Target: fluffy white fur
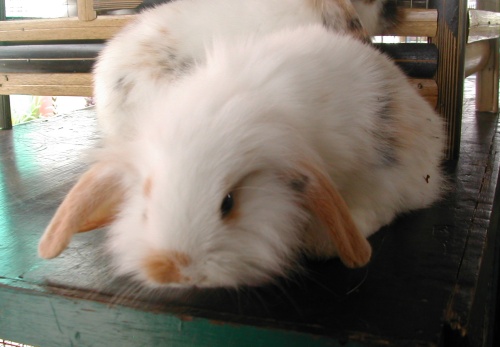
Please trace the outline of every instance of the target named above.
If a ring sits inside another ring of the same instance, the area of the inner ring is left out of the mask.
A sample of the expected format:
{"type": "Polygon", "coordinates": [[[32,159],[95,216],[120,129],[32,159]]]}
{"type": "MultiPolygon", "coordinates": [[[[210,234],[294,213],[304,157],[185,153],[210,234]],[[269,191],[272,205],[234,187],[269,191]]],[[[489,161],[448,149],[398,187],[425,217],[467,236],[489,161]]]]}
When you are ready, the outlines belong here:
{"type": "MultiPolygon", "coordinates": [[[[349,23],[357,18],[345,18],[347,14],[341,10],[351,3],[347,0],[343,6],[342,1],[328,0],[183,0],[168,3],[147,11],[139,16],[135,22],[128,26],[109,42],[99,58],[95,72],[95,94],[101,128],[107,136],[116,136],[120,138],[133,134],[143,121],[139,111],[145,103],[152,103],[154,91],[167,83],[172,84],[178,78],[191,70],[194,65],[205,61],[205,49],[211,46],[214,40],[222,39],[227,42],[234,42],[240,37],[250,34],[261,35],[285,28],[318,23],[322,23],[333,30],[345,32],[350,32],[349,23]]],[[[359,13],[359,18],[370,35],[374,35],[388,25],[381,16],[382,7],[386,0],[376,0],[372,2],[353,0],[353,6],[359,13]]]]}
{"type": "MultiPolygon", "coordinates": [[[[96,162],[80,179],[59,208],[41,240],[38,253],[45,258],[55,257],[66,248],[73,234],[111,223],[108,245],[117,273],[131,276],[148,286],[223,286],[256,285],[298,269],[297,257],[302,251],[318,258],[339,255],[347,266],[363,266],[370,258],[370,248],[365,238],[389,222],[400,212],[426,207],[439,197],[443,180],[439,167],[444,144],[443,122],[407,82],[405,76],[383,54],[353,38],[332,33],[343,28],[324,20],[338,18],[334,0],[181,0],[164,5],[143,14],[109,43],[100,57],[95,73],[98,114],[104,134],[104,146],[96,162]],[[221,202],[229,192],[235,196],[235,212],[228,218],[221,218],[221,202]],[[147,265],[147,260],[159,252],[159,262],[147,265]],[[334,230],[338,219],[343,233],[334,230]],[[161,277],[170,270],[171,276],[161,277]]],[[[384,0],[372,3],[356,0],[358,13],[369,30],[386,26],[378,21],[384,0]]]]}
{"type": "Polygon", "coordinates": [[[296,257],[300,250],[315,256],[328,257],[335,255],[336,251],[323,227],[300,201],[300,192],[291,188],[286,173],[295,171],[298,161],[305,160],[313,162],[327,172],[347,203],[354,220],[362,234],[367,237],[392,220],[398,213],[428,206],[439,197],[444,180],[439,168],[445,137],[441,119],[407,82],[406,78],[392,62],[372,48],[354,40],[327,32],[319,26],[308,26],[294,30],[286,30],[265,38],[244,40],[235,45],[218,44],[209,52],[207,63],[197,67],[192,74],[179,81],[174,88],[152,92],[151,103],[140,112],[142,123],[133,140],[104,148],[104,163],[108,156],[121,158],[116,170],[122,173],[127,197],[118,217],[111,228],[108,246],[118,272],[134,276],[146,284],[155,285],[145,275],[140,262],[153,249],[168,249],[188,254],[192,259],[191,265],[181,270],[190,280],[181,285],[218,286],[256,285],[294,269],[296,257]],[[232,190],[237,191],[239,217],[231,224],[221,219],[219,210],[223,197],[232,190]],[[142,193],[146,180],[152,181],[151,197],[142,193]]]}

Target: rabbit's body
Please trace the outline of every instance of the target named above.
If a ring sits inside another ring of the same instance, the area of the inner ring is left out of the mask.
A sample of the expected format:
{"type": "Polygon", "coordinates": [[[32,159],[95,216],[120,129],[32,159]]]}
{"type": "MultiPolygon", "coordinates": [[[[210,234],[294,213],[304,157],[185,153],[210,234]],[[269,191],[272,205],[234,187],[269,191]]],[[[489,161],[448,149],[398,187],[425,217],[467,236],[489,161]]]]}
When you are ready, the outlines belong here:
{"type": "MultiPolygon", "coordinates": [[[[330,37],[319,28],[307,28],[275,35],[260,42],[256,39],[235,48],[224,45],[215,49],[206,66],[202,66],[179,83],[169,96],[155,104],[146,112],[149,124],[141,127],[139,136],[152,146],[146,150],[141,147],[141,153],[158,153],[158,161],[148,158],[138,167],[146,167],[148,163],[164,162],[173,172],[161,171],[170,186],[187,188],[186,173],[201,171],[187,181],[194,183],[193,190],[226,179],[229,171],[234,176],[245,176],[245,166],[251,166],[247,171],[259,171],[255,166],[273,163],[284,170],[292,157],[310,158],[326,171],[347,204],[361,235],[367,237],[392,220],[398,213],[428,206],[439,197],[443,187],[443,178],[440,169],[445,136],[441,119],[409,83],[403,73],[383,55],[368,47],[343,37],[330,37]],[[174,160],[168,155],[160,159],[165,152],[175,152],[174,160]]],[[[333,256],[332,242],[314,240],[308,249],[322,256],[333,256]]],[[[319,234],[313,231],[305,234],[307,238],[319,234]]],[[[260,219],[251,213],[249,219],[260,219]]],[[[159,194],[170,195],[160,189],[159,194]]]]}
{"type": "Polygon", "coordinates": [[[443,152],[444,137],[442,121],[393,63],[373,48],[349,37],[332,34],[320,26],[306,26],[263,37],[242,39],[233,44],[219,43],[208,53],[207,62],[196,67],[173,86],[166,84],[151,92],[151,103],[145,104],[136,116],[143,120],[132,139],[109,138],[97,162],[78,182],[59,209],[41,241],[40,252],[43,257],[54,257],[66,247],[73,233],[111,222],[108,246],[118,273],[132,276],[145,284],[156,286],[221,286],[256,285],[298,269],[297,258],[301,252],[320,257],[340,256],[345,264],[352,267],[367,264],[371,250],[365,238],[393,219],[398,213],[428,206],[439,197],[444,179],[439,167],[443,152]]]}
{"type": "Polygon", "coordinates": [[[360,0],[354,0],[352,9],[345,6],[351,4],[348,0],[182,0],[168,3],[146,11],[109,42],[99,58],[95,72],[95,92],[97,109],[101,127],[106,136],[124,137],[133,134],[142,120],[132,118],[132,114],[138,115],[143,104],[151,102],[151,95],[154,91],[167,83],[171,84],[178,78],[191,70],[194,65],[205,61],[205,49],[213,44],[214,40],[222,40],[232,42],[247,35],[263,35],[280,29],[310,24],[322,23],[333,31],[350,32],[359,36],[364,34],[363,28],[359,24],[360,19],[370,36],[391,24],[395,15],[388,18],[382,17],[383,7],[387,0],[378,0],[371,2],[360,0]],[[361,14],[359,20],[354,8],[361,14]]]}

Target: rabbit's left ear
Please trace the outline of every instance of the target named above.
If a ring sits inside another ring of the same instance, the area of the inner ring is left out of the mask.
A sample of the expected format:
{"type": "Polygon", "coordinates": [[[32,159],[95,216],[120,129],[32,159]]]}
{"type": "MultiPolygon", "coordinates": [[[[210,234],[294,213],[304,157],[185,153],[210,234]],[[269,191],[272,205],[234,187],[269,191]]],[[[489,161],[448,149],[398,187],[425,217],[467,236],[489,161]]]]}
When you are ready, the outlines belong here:
{"type": "Polygon", "coordinates": [[[101,163],[93,166],[86,172],[81,177],[62,202],[44,233],[39,244],[39,255],[43,258],[49,259],[58,256],[67,246],[75,233],[88,231],[102,227],[110,223],[114,220],[118,207],[124,199],[124,190],[119,183],[121,178],[119,172],[112,169],[101,163]]]}
{"type": "Polygon", "coordinates": [[[294,180],[295,189],[301,192],[304,197],[304,201],[305,207],[311,211],[326,227],[329,235],[337,250],[340,258],[346,266],[352,268],[361,267],[365,265],[369,262],[371,255],[371,247],[369,243],[356,227],[346,203],[327,174],[313,164],[305,162],[301,164],[299,169],[301,178],[294,180]]]}
{"type": "Polygon", "coordinates": [[[336,32],[349,34],[367,43],[371,43],[371,37],[363,26],[356,10],[350,0],[311,0],[314,7],[321,12],[324,26],[336,32]]]}

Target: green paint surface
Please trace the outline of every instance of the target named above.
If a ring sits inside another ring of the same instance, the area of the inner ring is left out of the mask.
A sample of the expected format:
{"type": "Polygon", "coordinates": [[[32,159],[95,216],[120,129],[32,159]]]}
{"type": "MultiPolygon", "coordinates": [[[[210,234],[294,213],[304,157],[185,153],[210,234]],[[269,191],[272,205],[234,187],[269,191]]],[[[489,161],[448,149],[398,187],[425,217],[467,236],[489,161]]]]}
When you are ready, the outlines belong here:
{"type": "MultiPolygon", "coordinates": [[[[342,346],[335,340],[301,333],[230,324],[198,318],[180,317],[171,314],[146,312],[118,305],[112,306],[88,300],[77,299],[46,293],[40,293],[12,287],[0,286],[0,337],[7,339],[28,343],[41,347],[66,346],[105,346],[109,347],[142,346],[239,346],[243,347],[268,346],[281,347],[306,346],[310,347],[321,346],[342,346]]],[[[350,347],[358,344],[349,344],[350,347]]]]}

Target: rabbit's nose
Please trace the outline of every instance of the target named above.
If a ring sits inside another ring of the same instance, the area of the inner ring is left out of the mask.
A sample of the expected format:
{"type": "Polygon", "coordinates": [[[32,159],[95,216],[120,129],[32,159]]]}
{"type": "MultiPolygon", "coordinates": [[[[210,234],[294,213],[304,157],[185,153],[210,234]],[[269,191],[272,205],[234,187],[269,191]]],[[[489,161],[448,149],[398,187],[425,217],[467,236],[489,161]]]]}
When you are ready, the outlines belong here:
{"type": "Polygon", "coordinates": [[[176,251],[153,251],[144,259],[143,266],[146,272],[146,276],[152,281],[158,284],[179,283],[184,283],[190,280],[183,275],[181,269],[191,264],[191,258],[186,254],[176,251]]]}

